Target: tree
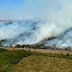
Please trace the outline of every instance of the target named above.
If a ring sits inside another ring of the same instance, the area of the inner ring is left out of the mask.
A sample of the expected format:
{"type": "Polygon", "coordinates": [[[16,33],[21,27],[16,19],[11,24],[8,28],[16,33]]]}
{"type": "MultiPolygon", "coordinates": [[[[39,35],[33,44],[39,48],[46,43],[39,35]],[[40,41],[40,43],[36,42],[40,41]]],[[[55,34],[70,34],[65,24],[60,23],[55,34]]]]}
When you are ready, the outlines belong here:
{"type": "Polygon", "coordinates": [[[0,46],[2,47],[3,46],[3,42],[5,42],[7,40],[5,39],[1,40],[0,41],[0,46]]]}

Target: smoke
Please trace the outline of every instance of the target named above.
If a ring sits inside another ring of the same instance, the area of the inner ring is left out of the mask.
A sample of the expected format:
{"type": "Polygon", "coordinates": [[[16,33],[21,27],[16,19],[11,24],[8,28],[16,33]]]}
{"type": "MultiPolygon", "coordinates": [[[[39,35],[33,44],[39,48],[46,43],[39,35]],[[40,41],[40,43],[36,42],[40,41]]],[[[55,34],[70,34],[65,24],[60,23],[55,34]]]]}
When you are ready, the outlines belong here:
{"type": "Polygon", "coordinates": [[[72,41],[71,43],[72,37],[72,30],[69,28],[72,28],[72,13],[71,15],[72,11],[72,2],[71,0],[55,0],[55,2],[58,1],[56,2],[60,4],[58,5],[57,3],[57,6],[56,7],[52,7],[50,11],[50,9],[45,11],[42,16],[39,17],[42,19],[34,19],[18,21],[12,21],[12,23],[0,23],[0,40],[6,39],[6,42],[4,44],[12,45],[21,44],[21,45],[24,44],[35,44],[40,42],[44,40],[46,40],[53,37],[55,37],[57,38],[47,41],[48,42],[44,45],[50,46],[65,47],[63,46],[69,47],[67,46],[72,46],[72,41]],[[68,31],[66,34],[65,32],[68,30],[68,31]]]}

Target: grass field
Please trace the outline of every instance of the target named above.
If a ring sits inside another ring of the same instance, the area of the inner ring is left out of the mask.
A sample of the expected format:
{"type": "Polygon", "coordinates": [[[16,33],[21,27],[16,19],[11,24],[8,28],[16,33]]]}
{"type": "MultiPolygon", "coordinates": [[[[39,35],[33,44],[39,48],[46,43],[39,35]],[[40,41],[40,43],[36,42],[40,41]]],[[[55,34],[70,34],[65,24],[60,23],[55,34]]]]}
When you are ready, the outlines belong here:
{"type": "Polygon", "coordinates": [[[68,52],[63,53],[61,52],[62,53],[58,53],[52,52],[54,53],[50,52],[52,53],[48,52],[44,53],[46,52],[31,51],[25,50],[27,51],[23,50],[9,50],[0,48],[0,72],[72,72],[72,56],[71,52],[69,53],[70,52],[66,53],[68,52]]]}
{"type": "Polygon", "coordinates": [[[71,59],[59,58],[54,57],[40,56],[29,56],[29,57],[22,59],[15,67],[14,66],[10,72],[72,72],[72,60],[71,59]]]}
{"type": "Polygon", "coordinates": [[[32,54],[31,53],[30,51],[18,50],[11,51],[3,49],[0,48],[0,72],[8,72],[12,67],[18,63],[19,63],[19,61],[23,58],[24,58],[28,56],[32,54]]]}
{"type": "MultiPolygon", "coordinates": [[[[33,49],[29,48],[31,49],[25,49],[26,51],[30,51],[29,50],[32,52],[36,51],[36,52],[49,53],[53,53],[60,54],[58,53],[68,54],[66,53],[72,54],[72,51],[59,50],[55,50],[45,49],[33,49]]],[[[24,50],[24,49],[25,48],[6,48],[4,49],[11,50],[24,50]]]]}

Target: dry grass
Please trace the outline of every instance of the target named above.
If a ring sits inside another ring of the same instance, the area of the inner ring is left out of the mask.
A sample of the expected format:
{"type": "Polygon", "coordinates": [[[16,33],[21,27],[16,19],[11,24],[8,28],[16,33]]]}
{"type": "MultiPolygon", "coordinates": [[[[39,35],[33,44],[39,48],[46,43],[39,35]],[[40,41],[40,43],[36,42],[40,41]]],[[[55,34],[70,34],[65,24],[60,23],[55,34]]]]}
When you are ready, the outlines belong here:
{"type": "Polygon", "coordinates": [[[10,72],[72,72],[72,60],[71,59],[61,58],[52,57],[44,56],[29,56],[29,57],[22,59],[16,66],[12,68],[10,72]]]}
{"type": "MultiPolygon", "coordinates": [[[[59,50],[55,50],[43,49],[25,49],[26,51],[30,50],[32,52],[36,51],[36,52],[49,53],[53,53],[60,54],[58,53],[62,54],[61,53],[65,54],[70,53],[68,54],[72,54],[72,51],[67,51],[61,50],[63,51],[59,50]]],[[[4,49],[11,50],[25,50],[22,48],[6,48],[4,49]]]]}

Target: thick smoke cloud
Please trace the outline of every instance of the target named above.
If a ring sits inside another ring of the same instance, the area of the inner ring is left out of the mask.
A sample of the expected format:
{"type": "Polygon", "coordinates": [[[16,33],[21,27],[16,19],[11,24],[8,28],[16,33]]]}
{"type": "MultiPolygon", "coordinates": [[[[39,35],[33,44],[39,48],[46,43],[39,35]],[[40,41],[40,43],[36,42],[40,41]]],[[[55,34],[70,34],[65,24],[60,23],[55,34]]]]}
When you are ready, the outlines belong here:
{"type": "Polygon", "coordinates": [[[71,46],[72,42],[71,43],[72,38],[71,40],[72,34],[71,35],[72,31],[72,30],[69,29],[72,28],[72,13],[71,15],[72,11],[72,1],[70,0],[54,0],[57,1],[59,4],[60,5],[56,4],[60,7],[56,8],[58,7],[54,8],[56,7],[51,8],[51,10],[46,10],[44,15],[43,13],[43,16],[40,16],[41,19],[35,19],[18,21],[14,21],[10,24],[11,23],[0,23],[0,40],[5,39],[6,39],[6,42],[3,44],[9,44],[7,45],[13,44],[11,45],[22,44],[35,44],[47,39],[54,37],[56,37],[55,39],[48,41],[47,42],[45,45],[52,46],[56,46],[60,47],[67,46],[71,46]],[[68,31],[66,34],[65,32],[68,30],[68,31]]]}

